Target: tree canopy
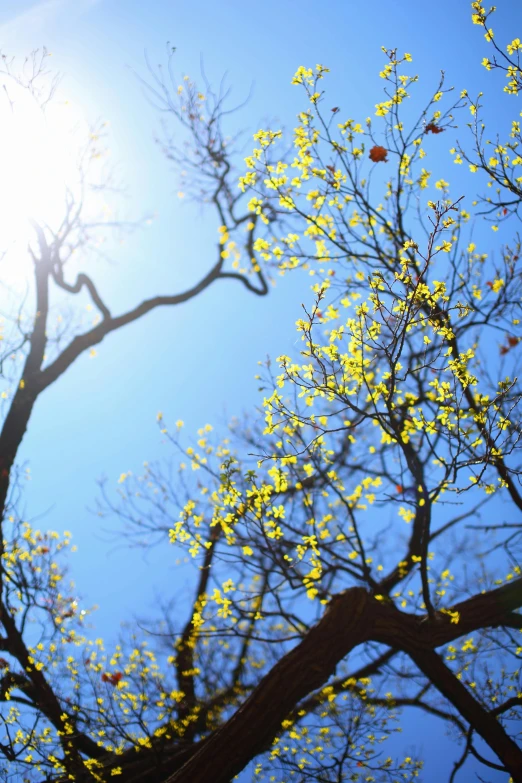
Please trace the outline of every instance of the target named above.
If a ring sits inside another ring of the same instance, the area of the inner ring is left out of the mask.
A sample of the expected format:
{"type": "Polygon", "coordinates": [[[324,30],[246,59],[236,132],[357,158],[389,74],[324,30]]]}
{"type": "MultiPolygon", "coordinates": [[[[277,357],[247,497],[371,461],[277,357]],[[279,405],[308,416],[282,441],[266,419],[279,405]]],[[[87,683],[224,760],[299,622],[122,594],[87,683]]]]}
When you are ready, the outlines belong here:
{"type": "MultiPolygon", "coordinates": [[[[328,67],[299,66],[291,83],[302,92],[303,107],[294,130],[260,129],[238,175],[235,146],[222,130],[227,96],[187,80],[178,88],[172,74],[150,69],[144,84],[150,99],[188,132],[189,147],[164,141],[165,155],[187,173],[187,192],[215,207],[219,219],[217,257],[200,283],[184,293],[160,293],[116,317],[92,278],[79,267],[96,230],[109,227],[84,215],[88,178],[80,167],[80,188],[68,190],[65,216],[57,229],[36,222],[29,250],[34,270],[34,308],[15,316],[0,367],[15,391],[7,399],[0,438],[0,502],[2,507],[0,689],[4,776],[40,781],[229,781],[246,769],[259,781],[404,781],[422,779],[422,758],[395,752],[405,709],[444,721],[458,747],[449,783],[466,777],[472,763],[486,778],[494,770],[522,782],[520,738],[522,623],[520,436],[521,246],[518,232],[522,194],[520,121],[515,118],[508,129],[486,128],[482,98],[446,86],[443,73],[434,91],[422,97],[411,54],[382,49],[384,93],[366,118],[350,119],[327,93],[328,67]],[[99,515],[120,520],[127,541],[168,546],[186,558],[157,619],[133,627],[117,646],[96,638],[67,575],[71,535],[37,529],[22,516],[17,454],[37,399],[82,353],[155,308],[183,303],[219,280],[240,282],[246,293],[267,294],[269,279],[288,274],[310,274],[313,288],[297,322],[295,353],[264,362],[258,376],[263,398],[259,411],[234,422],[223,438],[208,422],[193,437],[158,413],[159,428],[172,447],[174,464],[146,464],[142,475],[122,472],[116,492],[104,483],[98,505],[99,515]],[[98,315],[94,325],[51,319],[56,288],[62,297],[88,296],[98,315]],[[451,158],[447,162],[434,151],[449,139],[451,158]],[[457,186],[443,179],[455,164],[457,186]]],[[[514,101],[522,88],[521,40],[499,43],[490,24],[494,10],[472,2],[472,22],[481,30],[491,53],[481,64],[514,101]]],[[[92,132],[83,161],[87,167],[97,155],[100,135],[92,132]]]]}

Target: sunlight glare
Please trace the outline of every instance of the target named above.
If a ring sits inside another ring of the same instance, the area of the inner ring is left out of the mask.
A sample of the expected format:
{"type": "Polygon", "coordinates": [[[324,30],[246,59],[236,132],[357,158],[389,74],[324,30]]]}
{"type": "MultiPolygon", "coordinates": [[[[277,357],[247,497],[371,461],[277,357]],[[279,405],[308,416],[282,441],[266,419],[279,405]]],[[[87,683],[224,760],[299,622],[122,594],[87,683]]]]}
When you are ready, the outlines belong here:
{"type": "Polygon", "coordinates": [[[55,100],[42,109],[28,90],[16,85],[4,93],[0,107],[0,212],[2,224],[0,240],[0,252],[11,250],[14,244],[18,250],[25,251],[29,242],[35,238],[31,220],[56,232],[64,218],[67,187],[76,194],[79,176],[78,161],[88,135],[88,127],[78,110],[65,101],[55,100]]]}

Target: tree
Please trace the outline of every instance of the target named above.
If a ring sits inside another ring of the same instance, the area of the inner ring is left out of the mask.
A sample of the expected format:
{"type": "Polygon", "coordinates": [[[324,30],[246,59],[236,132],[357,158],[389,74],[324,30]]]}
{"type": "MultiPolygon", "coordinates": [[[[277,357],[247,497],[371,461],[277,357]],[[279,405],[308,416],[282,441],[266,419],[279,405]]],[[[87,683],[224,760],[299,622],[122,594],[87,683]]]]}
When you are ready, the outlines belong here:
{"type": "MultiPolygon", "coordinates": [[[[382,755],[380,746],[399,726],[401,708],[437,716],[451,728],[462,749],[450,775],[454,782],[470,758],[521,782],[519,735],[522,579],[520,568],[520,385],[518,379],[521,298],[520,239],[505,240],[493,258],[483,251],[490,236],[516,225],[520,203],[520,124],[514,120],[507,140],[486,141],[480,103],[464,90],[454,102],[443,80],[417,115],[407,104],[418,80],[408,74],[412,57],[385,50],[385,99],[376,105],[377,119],[359,123],[325,107],[325,67],[299,68],[293,80],[308,100],[293,135],[294,152],[277,156],[282,131],[260,130],[240,183],[253,219],[240,219],[252,236],[246,244],[256,274],[270,266],[283,274],[300,267],[314,275],[313,301],[296,324],[302,341],[299,356],[279,356],[277,372],[268,361],[262,377],[264,424],[258,416],[234,426],[226,439],[215,438],[207,424],[187,446],[180,422],[171,429],[159,414],[160,428],[181,456],[175,476],[164,465],[148,465],[142,477],[122,473],[117,500],[104,485],[99,513],[121,517],[131,540],[165,542],[187,553],[195,568],[192,596],[168,600],[146,639],[141,626],[110,653],[85,633],[80,609],[63,588],[61,552],[70,541],[36,531],[16,518],[4,552],[4,649],[2,694],[12,707],[5,720],[4,756],[37,779],[160,781],[229,781],[252,761],[254,779],[317,781],[410,780],[420,775],[421,759],[382,755]],[[453,162],[468,165],[470,178],[484,176],[490,195],[476,198],[474,220],[460,189],[470,184],[463,175],[456,194],[438,174],[432,187],[424,159],[438,143],[454,137],[453,162]],[[455,135],[456,120],[470,112],[471,145],[455,135]],[[28,619],[43,617],[36,634],[28,619]]],[[[497,53],[484,66],[508,74],[506,92],[517,95],[521,86],[520,39],[501,48],[488,24],[492,12],[473,2],[473,18],[497,53]]],[[[199,136],[203,113],[187,111],[204,172],[220,171],[221,159],[214,156],[215,132],[199,136]]],[[[236,198],[232,183],[218,177],[218,197],[224,197],[222,240],[225,254],[238,249],[228,235],[236,198]]],[[[178,118],[203,97],[190,84],[178,118]]],[[[160,76],[158,96],[173,110],[169,89],[160,76]]],[[[34,378],[46,377],[41,354],[34,378]]],[[[27,361],[37,351],[32,336],[27,361]]]]}
{"type": "MultiPolygon", "coordinates": [[[[226,269],[228,254],[222,249],[229,235],[221,225],[216,258],[202,279],[189,289],[176,294],[162,294],[143,301],[121,314],[114,316],[93,277],[81,268],[98,251],[105,232],[137,227],[105,216],[95,195],[113,190],[114,183],[104,167],[96,167],[104,155],[103,126],[94,126],[77,150],[74,181],[63,182],[62,213],[54,221],[46,216],[24,215],[33,230],[27,248],[34,275],[32,308],[26,306],[27,292],[16,290],[15,314],[4,319],[0,365],[4,387],[2,398],[4,405],[0,437],[0,516],[2,523],[0,586],[0,620],[3,630],[0,648],[17,662],[2,658],[1,700],[13,704],[1,720],[6,734],[1,749],[9,767],[24,757],[32,744],[40,718],[36,717],[27,734],[25,727],[14,737],[11,727],[19,721],[18,706],[33,707],[60,734],[64,713],[60,691],[55,692],[38,665],[33,666],[32,623],[42,624],[43,634],[39,642],[54,646],[57,618],[70,619],[77,611],[72,597],[61,594],[60,578],[50,554],[64,546],[63,542],[53,545],[54,536],[39,534],[34,538],[29,526],[14,513],[20,484],[16,458],[36,402],[40,395],[66,372],[76,359],[114,332],[159,307],[179,305],[200,294],[217,280],[237,280],[251,292],[263,296],[269,291],[261,268],[226,269]],[[80,311],[87,301],[87,309],[98,313],[88,325],[80,311]],[[22,555],[26,541],[30,544],[32,554],[22,555]],[[11,693],[13,687],[22,693],[21,698],[11,693]]],[[[222,129],[222,99],[210,93],[206,120],[198,104],[198,126],[193,123],[192,110],[202,99],[188,82],[183,114],[178,115],[201,159],[200,178],[205,183],[222,224],[226,220],[231,232],[251,216],[236,213],[241,209],[241,196],[230,199],[229,173],[231,168],[222,129]],[[204,158],[213,155],[212,167],[204,158]]],[[[6,80],[4,87],[6,120],[19,115],[24,99],[43,118],[48,111],[59,85],[59,76],[53,76],[46,67],[49,54],[45,48],[32,53],[18,68],[15,59],[2,54],[1,71],[6,80]]],[[[95,758],[102,752],[86,734],[77,746],[65,740],[63,748],[76,770],[82,753],[95,758]]],[[[47,200],[52,181],[43,183],[47,200]]],[[[2,258],[19,250],[11,245],[2,258]]],[[[31,194],[23,193],[24,201],[31,202],[31,194]]],[[[52,172],[58,181],[62,172],[52,172]]]]}

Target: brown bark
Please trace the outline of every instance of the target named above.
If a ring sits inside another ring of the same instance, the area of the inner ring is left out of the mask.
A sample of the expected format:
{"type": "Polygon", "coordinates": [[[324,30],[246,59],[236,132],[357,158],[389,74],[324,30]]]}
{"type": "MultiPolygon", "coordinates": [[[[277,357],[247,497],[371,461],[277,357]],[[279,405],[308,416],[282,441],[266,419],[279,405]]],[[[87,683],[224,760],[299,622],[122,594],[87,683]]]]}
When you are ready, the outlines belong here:
{"type": "Polygon", "coordinates": [[[310,692],[324,684],[333,673],[337,664],[355,647],[366,640],[368,627],[363,620],[371,598],[364,588],[352,588],[333,599],[323,617],[310,631],[301,643],[284,656],[264,678],[245,702],[229,720],[209,738],[183,767],[168,778],[165,783],[227,783],[245,767],[250,760],[269,746],[280,729],[281,723],[296,704],[310,692]]]}

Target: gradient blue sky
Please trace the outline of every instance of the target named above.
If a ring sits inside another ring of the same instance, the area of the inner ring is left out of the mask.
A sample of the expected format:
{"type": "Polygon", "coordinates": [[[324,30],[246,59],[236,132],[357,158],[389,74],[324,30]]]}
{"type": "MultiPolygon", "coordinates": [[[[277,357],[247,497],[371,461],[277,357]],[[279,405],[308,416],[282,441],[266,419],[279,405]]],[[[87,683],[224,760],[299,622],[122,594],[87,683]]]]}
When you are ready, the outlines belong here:
{"type": "MultiPolygon", "coordinates": [[[[22,0],[3,0],[0,9],[0,48],[19,57],[44,44],[53,54],[53,65],[65,74],[61,90],[72,102],[81,106],[87,118],[109,120],[111,154],[130,193],[126,206],[130,216],[158,213],[151,226],[132,235],[113,254],[113,264],[96,268],[96,277],[108,301],[123,308],[154,292],[175,291],[195,279],[213,262],[217,226],[214,217],[176,198],[177,181],[153,140],[159,117],[145,99],[131,68],[145,75],[144,50],[153,63],[165,62],[166,40],[176,47],[178,71],[197,77],[201,55],[209,78],[218,80],[225,71],[239,102],[254,84],[253,98],[237,117],[237,123],[254,132],[268,116],[290,127],[302,104],[301,95],[289,82],[298,65],[323,63],[333,70],[326,85],[333,102],[351,117],[363,118],[372,113],[380,91],[381,45],[411,52],[426,96],[445,67],[448,83],[475,93],[488,87],[488,75],[478,64],[487,51],[480,31],[471,25],[469,2],[444,0],[429,3],[346,0],[267,0],[260,2],[196,0],[47,0],[39,4],[22,0]]],[[[146,611],[157,591],[172,580],[170,552],[153,551],[146,561],[141,554],[108,544],[97,518],[86,510],[97,494],[95,480],[103,474],[114,484],[122,471],[138,472],[143,461],[157,459],[169,454],[154,420],[161,409],[168,421],[184,419],[188,429],[221,422],[260,401],[254,377],[259,359],[291,350],[295,337],[293,325],[308,294],[308,281],[296,277],[284,279],[266,300],[255,298],[237,285],[221,283],[185,306],[159,311],[105,340],[94,361],[84,357],[38,401],[20,457],[30,463],[32,478],[25,495],[28,516],[48,512],[39,525],[72,530],[79,552],[72,563],[79,594],[100,607],[96,617],[97,633],[111,638],[117,633],[119,620],[146,611]]],[[[422,780],[437,783],[450,767],[456,747],[443,745],[444,737],[435,721],[429,721],[430,735],[418,733],[414,720],[406,722],[407,745],[423,747],[432,762],[422,780]]],[[[522,22],[522,7],[516,2],[500,1],[496,29],[508,39],[515,21],[522,22]]],[[[495,90],[494,112],[502,118],[507,106],[495,90]]],[[[447,180],[455,179],[447,156],[447,180]]],[[[504,779],[491,771],[490,781],[504,779]]]]}

